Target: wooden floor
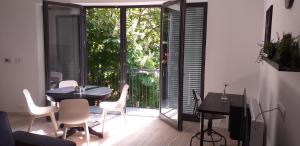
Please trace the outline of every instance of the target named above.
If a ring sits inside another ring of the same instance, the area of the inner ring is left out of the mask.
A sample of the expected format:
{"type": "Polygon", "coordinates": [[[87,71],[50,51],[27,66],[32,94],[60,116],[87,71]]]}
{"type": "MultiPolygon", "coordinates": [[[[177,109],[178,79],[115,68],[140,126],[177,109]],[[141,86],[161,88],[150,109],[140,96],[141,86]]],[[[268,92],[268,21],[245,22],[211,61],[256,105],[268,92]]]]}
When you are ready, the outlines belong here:
{"type": "MultiPolygon", "coordinates": [[[[189,146],[190,138],[200,129],[200,124],[195,122],[191,122],[183,121],[183,130],[184,131],[180,132],[171,127],[167,124],[156,117],[152,117],[132,116],[126,115],[127,123],[121,116],[117,115],[109,115],[106,121],[105,125],[104,134],[104,138],[101,139],[95,136],[91,135],[90,146],[155,146],[189,146]]],[[[25,131],[28,126],[29,120],[28,116],[16,114],[9,114],[9,118],[11,126],[14,131],[21,130],[25,131]]],[[[35,121],[32,129],[32,133],[54,136],[53,128],[50,122],[46,122],[44,118],[35,121]]],[[[77,146],[84,146],[86,145],[84,133],[79,132],[67,138],[77,143],[77,146]]],[[[221,124],[221,126],[214,128],[219,132],[223,134],[227,137],[227,146],[236,146],[236,142],[229,139],[228,137],[228,133],[226,128],[220,128],[225,126],[221,124]]],[[[93,114],[91,119],[91,123],[96,120],[100,120],[101,114],[93,114]]],[[[199,146],[199,140],[195,138],[192,144],[194,146],[199,146]]],[[[96,130],[100,129],[100,125],[99,125],[92,128],[96,130]]],[[[212,146],[212,143],[205,143],[205,146],[212,146]]],[[[222,143],[217,143],[216,146],[220,145],[222,143]]]]}

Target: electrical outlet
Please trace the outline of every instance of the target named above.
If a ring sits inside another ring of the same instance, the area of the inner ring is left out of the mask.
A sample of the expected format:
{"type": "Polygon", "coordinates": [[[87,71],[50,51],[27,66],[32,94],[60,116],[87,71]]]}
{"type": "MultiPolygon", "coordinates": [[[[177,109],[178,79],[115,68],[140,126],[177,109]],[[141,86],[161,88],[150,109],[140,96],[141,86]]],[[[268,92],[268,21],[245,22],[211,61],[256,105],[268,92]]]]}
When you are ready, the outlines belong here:
{"type": "Polygon", "coordinates": [[[279,111],[282,117],[283,121],[285,121],[286,111],[286,109],[284,105],[279,101],[278,103],[279,111]]]}

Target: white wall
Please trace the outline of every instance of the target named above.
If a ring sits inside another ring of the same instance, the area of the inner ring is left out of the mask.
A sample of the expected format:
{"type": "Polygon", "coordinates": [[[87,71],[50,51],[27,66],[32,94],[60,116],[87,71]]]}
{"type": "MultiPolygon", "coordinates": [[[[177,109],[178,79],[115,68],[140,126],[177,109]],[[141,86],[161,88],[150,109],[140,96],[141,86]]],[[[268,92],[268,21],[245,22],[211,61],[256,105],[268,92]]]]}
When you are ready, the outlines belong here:
{"type": "MultiPolygon", "coordinates": [[[[299,107],[300,99],[300,73],[294,72],[280,72],[278,71],[267,63],[262,63],[260,69],[259,99],[263,110],[271,109],[272,108],[277,107],[278,103],[282,103],[286,110],[286,116],[284,121],[277,111],[276,112],[266,113],[265,116],[267,130],[266,137],[266,146],[296,146],[300,145],[299,136],[300,126],[299,128],[300,118],[299,114],[300,106],[299,107]]],[[[273,40],[276,40],[276,32],[282,34],[283,32],[287,33],[291,32],[296,35],[300,34],[300,1],[294,1],[294,5],[291,10],[285,9],[284,5],[284,1],[270,0],[265,2],[265,11],[270,7],[268,6],[273,5],[272,37],[273,40]]]]}
{"type": "MultiPolygon", "coordinates": [[[[229,83],[228,92],[235,93],[242,93],[244,87],[247,89],[249,97],[257,97],[258,76],[259,68],[255,62],[259,49],[256,44],[262,40],[263,22],[263,2],[260,0],[228,0],[224,1],[216,0],[210,0],[208,3],[208,16],[207,37],[206,60],[205,83],[205,93],[213,91],[219,92],[222,91],[224,81],[229,83]]],[[[25,87],[31,90],[34,100],[43,105],[44,81],[43,34],[41,0],[28,0],[24,1],[16,0],[2,0],[0,7],[0,45],[0,65],[1,69],[0,84],[0,90],[1,94],[0,101],[0,110],[16,112],[24,112],[24,98],[20,91],[25,87]],[[4,58],[12,58],[12,63],[4,63],[4,58]]]]}
{"type": "MultiPolygon", "coordinates": [[[[22,93],[22,89],[26,88],[30,90],[34,100],[39,105],[44,105],[45,100],[44,95],[45,91],[44,62],[43,23],[42,0],[1,0],[0,3],[0,66],[1,69],[0,74],[0,110],[11,112],[24,112],[27,110],[25,99],[22,93]],[[3,62],[5,58],[11,59],[10,63],[3,62]]],[[[67,2],[70,0],[53,0],[51,1],[67,2]]]]}
{"type": "Polygon", "coordinates": [[[0,91],[1,95],[0,100],[0,110],[3,110],[11,112],[23,112],[26,108],[25,104],[25,99],[22,93],[22,88],[27,88],[31,91],[35,101],[41,105],[45,101],[41,98],[37,98],[43,95],[44,87],[44,71],[41,69],[44,68],[43,53],[43,42],[42,17],[41,0],[28,0],[24,1],[16,0],[2,0],[0,3],[0,64],[1,71],[0,80],[0,91]],[[6,58],[12,59],[10,63],[5,63],[4,60],[6,58]]]}
{"type": "Polygon", "coordinates": [[[263,0],[208,0],[208,12],[207,35],[206,60],[205,73],[205,95],[209,92],[223,92],[224,82],[230,83],[227,92],[241,94],[243,93],[243,89],[246,88],[248,97],[257,98],[259,70],[259,64],[256,63],[256,59],[259,52],[259,48],[257,44],[262,41],[263,21],[263,0]]]}

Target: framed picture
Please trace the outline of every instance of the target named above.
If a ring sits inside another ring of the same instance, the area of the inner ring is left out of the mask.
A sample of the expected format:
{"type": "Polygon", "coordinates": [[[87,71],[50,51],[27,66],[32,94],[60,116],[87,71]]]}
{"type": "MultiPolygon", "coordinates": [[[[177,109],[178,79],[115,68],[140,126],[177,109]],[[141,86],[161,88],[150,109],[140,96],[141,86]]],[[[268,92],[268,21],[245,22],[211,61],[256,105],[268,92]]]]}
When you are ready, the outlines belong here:
{"type": "Polygon", "coordinates": [[[271,41],[271,37],[272,23],[273,6],[274,5],[271,5],[266,12],[266,17],[265,32],[265,36],[264,40],[265,42],[269,42],[271,41]]]}

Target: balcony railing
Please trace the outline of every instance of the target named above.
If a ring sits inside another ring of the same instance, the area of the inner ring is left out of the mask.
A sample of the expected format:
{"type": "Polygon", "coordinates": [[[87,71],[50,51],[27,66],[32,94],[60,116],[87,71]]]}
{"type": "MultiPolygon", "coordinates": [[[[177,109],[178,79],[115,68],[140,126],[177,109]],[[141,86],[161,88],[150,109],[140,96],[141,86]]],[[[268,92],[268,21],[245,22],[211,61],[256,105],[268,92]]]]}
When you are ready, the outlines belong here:
{"type": "MultiPolygon", "coordinates": [[[[159,69],[127,69],[126,74],[127,83],[130,86],[129,91],[129,96],[127,102],[127,106],[130,107],[154,108],[158,108],[159,102],[159,69]]],[[[110,99],[113,100],[118,100],[120,93],[119,85],[120,79],[120,71],[117,69],[97,69],[99,70],[89,72],[89,84],[92,84],[100,86],[105,86],[109,87],[114,90],[110,99]]]]}

